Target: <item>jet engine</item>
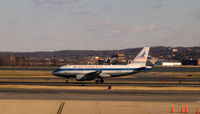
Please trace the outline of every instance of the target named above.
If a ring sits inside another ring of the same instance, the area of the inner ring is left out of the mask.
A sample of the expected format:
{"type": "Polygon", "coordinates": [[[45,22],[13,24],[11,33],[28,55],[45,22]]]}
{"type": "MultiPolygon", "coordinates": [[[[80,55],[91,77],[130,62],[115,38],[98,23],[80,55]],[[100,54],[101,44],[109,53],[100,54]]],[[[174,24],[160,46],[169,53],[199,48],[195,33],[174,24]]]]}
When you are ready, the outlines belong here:
{"type": "Polygon", "coordinates": [[[76,80],[79,81],[87,81],[94,80],[96,78],[94,76],[90,76],[82,74],[78,74],[76,77],[76,80]]]}

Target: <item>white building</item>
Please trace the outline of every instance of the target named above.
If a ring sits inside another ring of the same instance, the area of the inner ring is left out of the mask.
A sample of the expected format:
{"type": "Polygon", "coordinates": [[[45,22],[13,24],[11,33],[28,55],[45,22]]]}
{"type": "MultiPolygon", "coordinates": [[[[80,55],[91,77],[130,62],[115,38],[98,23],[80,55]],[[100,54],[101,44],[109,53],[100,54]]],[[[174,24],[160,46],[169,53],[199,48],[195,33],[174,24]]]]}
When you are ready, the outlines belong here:
{"type": "Polygon", "coordinates": [[[176,61],[172,60],[159,60],[155,62],[155,65],[170,66],[178,66],[182,65],[181,62],[176,61]]]}

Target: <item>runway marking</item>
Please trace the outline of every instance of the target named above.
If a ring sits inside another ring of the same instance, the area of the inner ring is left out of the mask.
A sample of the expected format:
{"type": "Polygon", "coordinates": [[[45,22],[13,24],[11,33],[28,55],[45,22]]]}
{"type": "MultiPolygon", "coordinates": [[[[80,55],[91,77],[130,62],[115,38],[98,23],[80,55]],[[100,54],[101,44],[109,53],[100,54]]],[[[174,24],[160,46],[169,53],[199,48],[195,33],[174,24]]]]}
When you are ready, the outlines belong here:
{"type": "Polygon", "coordinates": [[[60,106],[58,110],[57,114],[61,114],[64,106],[65,102],[61,102],[60,106]]]}

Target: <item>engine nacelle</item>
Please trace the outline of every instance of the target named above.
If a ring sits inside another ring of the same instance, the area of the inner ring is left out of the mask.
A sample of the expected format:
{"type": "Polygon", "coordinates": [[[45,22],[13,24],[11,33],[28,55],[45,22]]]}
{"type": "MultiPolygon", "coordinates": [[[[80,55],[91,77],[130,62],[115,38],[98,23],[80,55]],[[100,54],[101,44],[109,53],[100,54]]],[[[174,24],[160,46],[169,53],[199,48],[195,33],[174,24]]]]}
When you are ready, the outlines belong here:
{"type": "Polygon", "coordinates": [[[111,77],[111,75],[104,73],[99,74],[100,77],[106,78],[111,77]]]}
{"type": "Polygon", "coordinates": [[[79,74],[76,76],[76,80],[79,81],[87,81],[94,80],[95,77],[92,76],[88,76],[83,74],[79,74]]]}

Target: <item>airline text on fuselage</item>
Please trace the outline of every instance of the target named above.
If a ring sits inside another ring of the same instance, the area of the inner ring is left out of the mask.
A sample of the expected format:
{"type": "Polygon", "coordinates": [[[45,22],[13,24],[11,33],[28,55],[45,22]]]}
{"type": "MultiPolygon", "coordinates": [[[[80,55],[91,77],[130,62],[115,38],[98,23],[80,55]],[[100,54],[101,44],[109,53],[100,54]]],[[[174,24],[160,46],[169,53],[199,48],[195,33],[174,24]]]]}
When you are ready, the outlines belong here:
{"type": "Polygon", "coordinates": [[[73,68],[102,68],[102,66],[73,66],[73,68]]]}

